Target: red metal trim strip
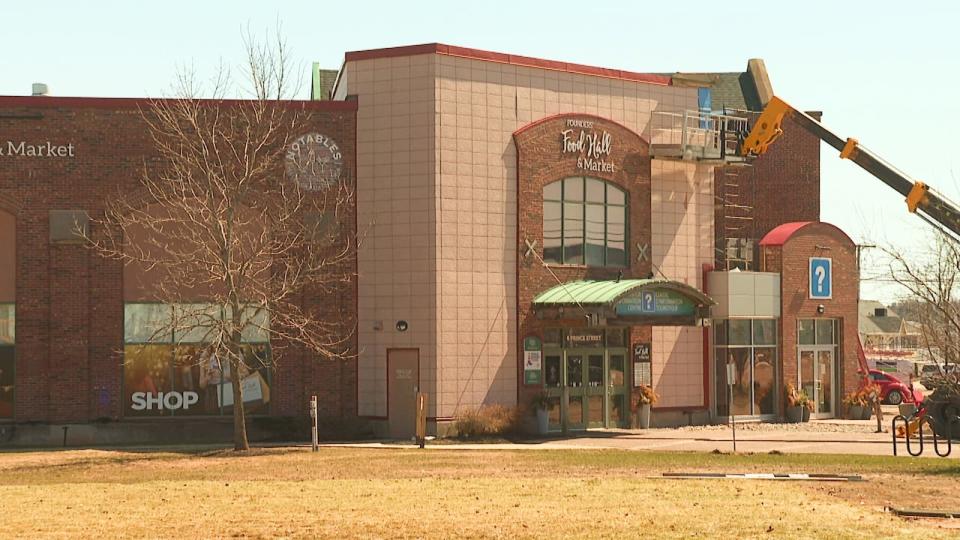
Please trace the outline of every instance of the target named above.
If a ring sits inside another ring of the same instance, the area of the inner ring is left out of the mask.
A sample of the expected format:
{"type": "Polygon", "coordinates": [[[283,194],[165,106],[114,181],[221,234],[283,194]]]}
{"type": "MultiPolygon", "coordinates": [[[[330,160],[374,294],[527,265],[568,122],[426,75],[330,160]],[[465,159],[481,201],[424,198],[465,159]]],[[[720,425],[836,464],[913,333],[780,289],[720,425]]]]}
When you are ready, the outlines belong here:
{"type": "Polygon", "coordinates": [[[672,85],[672,78],[668,76],[628,71],[524,56],[435,43],[348,52],[345,55],[346,61],[354,61],[428,54],[436,54],[527,67],[587,75],[667,86],[672,85]]]}
{"type": "MultiPolygon", "coordinates": [[[[76,97],[26,96],[0,96],[0,107],[39,108],[58,108],[81,107],[116,109],[134,109],[149,106],[154,102],[177,101],[170,99],[135,98],[76,97]]],[[[356,111],[359,105],[355,100],[343,101],[310,101],[292,100],[282,102],[292,107],[299,107],[311,110],[334,111],[356,111]]],[[[228,100],[199,100],[205,103],[217,103],[225,105],[238,105],[252,101],[230,99],[228,100]]]]}

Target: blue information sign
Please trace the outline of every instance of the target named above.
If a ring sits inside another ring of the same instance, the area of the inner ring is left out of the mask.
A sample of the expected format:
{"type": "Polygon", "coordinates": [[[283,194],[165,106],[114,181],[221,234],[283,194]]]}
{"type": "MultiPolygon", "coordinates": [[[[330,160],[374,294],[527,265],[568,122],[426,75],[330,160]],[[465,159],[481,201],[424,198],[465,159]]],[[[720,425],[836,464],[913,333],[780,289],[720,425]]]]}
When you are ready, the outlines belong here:
{"type": "Polygon", "coordinates": [[[630,296],[622,299],[615,305],[615,311],[618,316],[692,316],[695,312],[695,305],[690,299],[677,292],[667,290],[644,290],[637,296],[630,296]]]}
{"type": "Polygon", "coordinates": [[[653,291],[643,291],[641,299],[641,312],[651,313],[656,312],[656,299],[655,295],[653,291]]]}
{"type": "Polygon", "coordinates": [[[809,269],[809,294],[811,299],[832,299],[832,259],[828,258],[810,258],[809,269]]]}

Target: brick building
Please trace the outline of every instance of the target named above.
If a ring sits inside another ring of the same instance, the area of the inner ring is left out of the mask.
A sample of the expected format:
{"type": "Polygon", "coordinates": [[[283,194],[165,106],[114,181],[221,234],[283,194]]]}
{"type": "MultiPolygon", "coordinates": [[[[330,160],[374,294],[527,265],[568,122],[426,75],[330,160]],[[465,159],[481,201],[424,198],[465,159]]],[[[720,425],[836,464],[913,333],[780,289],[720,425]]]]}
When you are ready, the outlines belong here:
{"type": "MultiPolygon", "coordinates": [[[[103,257],[76,240],[71,230],[76,216],[102,218],[106,199],[117,193],[130,193],[137,189],[145,167],[155,164],[158,158],[143,118],[150,112],[149,100],[39,97],[0,97],[0,323],[0,384],[3,388],[0,421],[12,421],[17,430],[5,429],[3,434],[27,443],[61,439],[63,432],[53,424],[71,425],[70,439],[73,443],[154,440],[185,434],[202,438],[204,434],[230,433],[230,410],[196,387],[201,378],[199,365],[181,374],[173,364],[175,346],[151,336],[151,330],[136,327],[144,312],[156,307],[155,300],[134,285],[144,277],[138,269],[103,257]],[[198,392],[197,404],[172,410],[153,407],[137,410],[134,394],[144,380],[151,392],[198,392]],[[112,421],[137,419],[132,425],[112,421]]],[[[276,372],[263,373],[272,399],[253,414],[277,416],[301,415],[310,394],[319,394],[321,415],[355,418],[355,363],[307,361],[293,349],[276,372]]],[[[303,129],[323,133],[336,140],[343,152],[346,174],[353,175],[356,102],[307,102],[303,129]]],[[[270,354],[271,344],[252,338],[250,346],[254,354],[270,354]]],[[[354,284],[346,287],[343,302],[353,313],[354,284]]],[[[98,225],[91,225],[91,236],[99,235],[98,225]]],[[[328,298],[314,298],[315,304],[329,303],[328,298]]]]}
{"type": "MultiPolygon", "coordinates": [[[[258,412],[265,417],[304,415],[307,395],[321,395],[321,416],[399,438],[411,435],[414,391],[427,392],[429,430],[447,434],[459,412],[486,404],[527,405],[535,395],[548,395],[551,430],[632,425],[640,385],[650,385],[661,397],[654,411],[654,424],[704,423],[734,415],[766,419],[781,415],[783,383],[798,379],[791,322],[808,316],[809,303],[787,302],[798,266],[761,268],[760,241],[783,223],[819,220],[819,150],[816,140],[791,126],[768,154],[751,162],[738,156],[738,143],[772,92],[762,61],[751,60],[743,73],[657,75],[586,66],[437,44],[348,52],[335,79],[314,65],[311,111],[320,131],[340,143],[356,183],[356,229],[364,240],[358,249],[356,289],[335,298],[316,299],[356,318],[356,359],[335,366],[302,358],[269,375],[272,402],[258,412]],[[726,400],[725,363],[741,367],[732,409],[726,400]],[[752,337],[745,345],[728,341],[745,330],[752,337]],[[744,275],[752,279],[750,292],[742,292],[744,275]]],[[[50,240],[51,212],[70,209],[96,214],[110,189],[129,189],[138,169],[152,154],[136,101],[39,97],[0,99],[0,145],[36,140],[67,146],[69,155],[41,159],[0,155],[0,315],[10,324],[0,335],[0,383],[9,387],[8,421],[81,424],[102,417],[129,431],[146,431],[125,397],[124,354],[130,355],[124,319],[135,299],[124,298],[124,270],[77,245],[50,240]]],[[[856,369],[843,322],[830,387],[832,406],[856,369]]],[[[840,241],[833,227],[811,224],[782,246],[783,255],[807,253],[803,237],[819,245],[840,241]]],[[[834,268],[837,293],[827,312],[857,290],[853,268],[839,257],[834,268]]],[[[148,424],[187,426],[216,418],[208,406],[189,421],[175,415],[148,424]]]]}

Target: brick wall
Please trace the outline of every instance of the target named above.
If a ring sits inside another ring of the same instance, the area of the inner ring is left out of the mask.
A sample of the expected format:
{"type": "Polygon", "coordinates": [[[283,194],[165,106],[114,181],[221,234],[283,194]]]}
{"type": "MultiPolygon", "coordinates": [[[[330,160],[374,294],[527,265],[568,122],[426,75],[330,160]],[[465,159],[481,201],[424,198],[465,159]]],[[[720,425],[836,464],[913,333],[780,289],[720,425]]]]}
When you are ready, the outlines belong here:
{"type": "MultiPolygon", "coordinates": [[[[725,246],[724,238],[735,237],[753,239],[755,244],[772,229],[784,223],[800,221],[818,221],[820,217],[820,139],[806,131],[789,118],[784,118],[783,135],[772,145],[767,153],[757,159],[748,167],[738,166],[716,167],[717,200],[715,216],[717,247],[725,246]],[[724,198],[732,203],[750,207],[750,210],[723,205],[724,198]],[[736,218],[745,216],[752,217],[747,222],[736,218]],[[726,187],[733,183],[738,187],[726,187]]],[[[813,118],[819,119],[822,114],[812,111],[813,118]]],[[[717,260],[717,267],[723,269],[723,260],[717,260]]],[[[759,249],[755,247],[754,256],[758,255],[759,249]]]]}
{"type": "MultiPolygon", "coordinates": [[[[16,217],[16,421],[82,422],[101,417],[122,418],[121,399],[123,331],[123,272],[119,262],[107,260],[78,244],[50,244],[49,236],[49,210],[82,209],[94,216],[102,215],[104,200],[114,193],[134,190],[145,163],[156,162],[140,109],[149,109],[149,102],[141,100],[68,98],[0,98],[0,145],[22,141],[32,144],[74,144],[74,157],[46,157],[0,156],[0,208],[16,217]]],[[[284,415],[305,414],[309,394],[319,394],[321,415],[340,417],[356,416],[356,361],[311,360],[308,354],[291,346],[283,358],[274,379],[272,414],[284,415]]],[[[346,174],[355,174],[355,104],[311,104],[306,113],[307,125],[336,139],[343,150],[346,174]]],[[[317,296],[304,300],[325,307],[332,318],[354,320],[356,305],[356,279],[331,298],[317,296]]],[[[354,214],[343,219],[352,230],[356,227],[354,214]]]]}
{"type": "MultiPolygon", "coordinates": [[[[518,153],[518,229],[517,248],[520,255],[518,262],[518,340],[533,335],[543,339],[543,329],[550,327],[583,327],[586,319],[578,311],[561,320],[540,320],[533,314],[532,301],[536,296],[561,282],[585,279],[615,279],[622,269],[624,278],[647,278],[651,271],[650,257],[638,262],[636,244],[651,246],[651,167],[647,142],[630,130],[616,123],[594,116],[579,114],[571,114],[552,117],[521,129],[514,135],[518,153]],[[545,265],[541,263],[543,252],[543,186],[569,176],[589,176],[613,183],[628,192],[628,217],[629,227],[627,247],[628,268],[602,268],[579,265],[545,265]],[[613,173],[587,172],[577,167],[578,153],[561,153],[561,132],[568,128],[579,134],[580,127],[567,127],[567,119],[593,121],[593,132],[607,131],[612,137],[611,154],[603,159],[616,165],[613,173]],[[524,256],[527,251],[526,241],[536,242],[536,254],[524,256]]],[[[520,349],[518,356],[519,403],[524,406],[543,386],[524,386],[522,353],[520,349]]],[[[651,327],[632,327],[629,343],[636,341],[651,341],[651,327]]],[[[631,407],[637,401],[635,395],[631,400],[631,407]]]]}
{"type": "MultiPolygon", "coordinates": [[[[856,389],[859,385],[857,350],[859,280],[855,244],[847,235],[833,225],[822,223],[811,223],[798,230],[781,246],[764,246],[763,251],[767,271],[781,272],[781,294],[782,310],[780,336],[782,363],[782,382],[797,385],[798,356],[797,351],[797,319],[813,319],[824,318],[839,319],[840,337],[836,360],[840,387],[836,395],[837,416],[840,412],[840,401],[846,393],[856,389]],[[809,257],[824,257],[832,259],[832,299],[809,299],[809,257]],[[818,313],[818,305],[824,305],[824,313],[818,313]]],[[[782,414],[783,403],[782,399],[779,406],[782,414]]]]}

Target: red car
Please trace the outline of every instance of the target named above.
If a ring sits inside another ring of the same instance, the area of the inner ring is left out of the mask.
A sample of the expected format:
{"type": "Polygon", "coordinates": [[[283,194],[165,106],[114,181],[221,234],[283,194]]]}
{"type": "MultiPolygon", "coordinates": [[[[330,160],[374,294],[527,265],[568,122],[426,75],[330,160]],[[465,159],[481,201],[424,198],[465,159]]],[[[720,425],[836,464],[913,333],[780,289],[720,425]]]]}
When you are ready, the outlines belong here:
{"type": "Polygon", "coordinates": [[[879,385],[881,389],[881,401],[894,405],[898,405],[902,403],[915,403],[917,399],[912,389],[895,377],[887,373],[872,368],[869,372],[871,381],[879,385]]]}

